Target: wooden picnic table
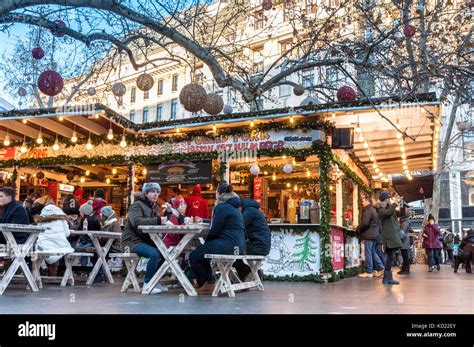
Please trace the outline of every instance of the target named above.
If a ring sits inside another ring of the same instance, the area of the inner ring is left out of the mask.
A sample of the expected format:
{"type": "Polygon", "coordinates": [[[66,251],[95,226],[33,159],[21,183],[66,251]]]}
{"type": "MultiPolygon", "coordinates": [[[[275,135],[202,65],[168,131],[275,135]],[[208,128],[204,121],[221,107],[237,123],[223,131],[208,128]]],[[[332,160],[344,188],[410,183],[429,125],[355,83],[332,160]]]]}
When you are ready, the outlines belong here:
{"type": "Polygon", "coordinates": [[[7,242],[7,247],[6,252],[0,255],[11,257],[13,261],[0,283],[0,295],[2,294],[10,283],[18,268],[22,268],[24,277],[26,278],[32,291],[38,291],[39,289],[33,276],[24,258],[28,256],[34,245],[40,233],[46,231],[45,227],[30,225],[8,224],[0,224],[0,230],[4,236],[7,242]],[[14,233],[21,233],[29,233],[28,238],[24,244],[18,244],[14,237],[14,233]]]}
{"type": "Polygon", "coordinates": [[[209,230],[209,224],[203,223],[198,224],[182,225],[168,225],[138,226],[144,233],[148,233],[160,252],[164,259],[164,262],[149,282],[143,286],[142,294],[150,294],[153,289],[164,275],[169,267],[174,274],[189,296],[197,296],[197,293],[193,286],[179,265],[177,259],[191,240],[202,232],[209,230]],[[176,247],[171,247],[168,249],[159,234],[167,234],[165,233],[180,234],[184,235],[176,247]]]}
{"type": "Polygon", "coordinates": [[[113,243],[114,239],[121,238],[122,234],[117,232],[93,231],[82,231],[70,230],[70,235],[88,235],[91,239],[93,243],[95,250],[99,257],[94,265],[93,269],[85,285],[92,285],[99,271],[101,266],[103,266],[109,283],[113,284],[114,282],[113,278],[107,263],[106,256],[110,249],[113,243]],[[106,238],[107,240],[105,246],[103,247],[100,245],[99,238],[106,238]]]}

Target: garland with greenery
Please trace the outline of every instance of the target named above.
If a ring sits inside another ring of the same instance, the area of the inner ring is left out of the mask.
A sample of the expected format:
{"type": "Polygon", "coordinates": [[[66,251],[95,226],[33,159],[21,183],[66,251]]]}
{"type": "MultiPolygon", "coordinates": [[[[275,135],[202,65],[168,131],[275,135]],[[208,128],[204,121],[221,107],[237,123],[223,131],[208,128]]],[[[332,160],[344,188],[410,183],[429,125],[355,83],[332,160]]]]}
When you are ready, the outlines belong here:
{"type": "Polygon", "coordinates": [[[361,273],[364,272],[364,267],[360,266],[359,267],[349,268],[347,268],[342,271],[337,272],[333,271],[331,272],[329,277],[328,278],[328,282],[336,282],[343,279],[352,277],[356,276],[361,273]]]}
{"type": "Polygon", "coordinates": [[[352,160],[357,166],[362,171],[369,181],[371,183],[373,182],[372,175],[370,171],[362,162],[354,152],[355,151],[348,151],[349,156],[352,160]]]}
{"type": "Polygon", "coordinates": [[[364,183],[361,178],[357,176],[357,174],[350,169],[348,165],[344,163],[344,162],[331,152],[331,159],[334,163],[338,165],[340,169],[344,172],[344,174],[360,187],[362,190],[370,194],[372,193],[372,192],[371,188],[364,183]]]}

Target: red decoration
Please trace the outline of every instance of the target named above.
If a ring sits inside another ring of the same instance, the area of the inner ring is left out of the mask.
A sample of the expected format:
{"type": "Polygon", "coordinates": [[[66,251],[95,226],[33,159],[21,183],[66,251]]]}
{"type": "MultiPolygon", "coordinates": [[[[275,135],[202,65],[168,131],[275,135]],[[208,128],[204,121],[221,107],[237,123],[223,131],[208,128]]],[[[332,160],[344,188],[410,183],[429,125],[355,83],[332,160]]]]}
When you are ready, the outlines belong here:
{"type": "Polygon", "coordinates": [[[350,101],[354,101],[357,99],[357,95],[355,90],[352,87],[348,86],[343,86],[341,87],[340,87],[337,93],[337,97],[338,101],[346,102],[350,101]]]}
{"type": "Polygon", "coordinates": [[[38,81],[38,87],[41,92],[49,96],[54,96],[58,94],[63,90],[64,84],[63,78],[60,74],[55,71],[51,70],[47,70],[40,74],[38,81]]]}
{"type": "MultiPolygon", "coordinates": [[[[61,37],[65,35],[65,33],[60,29],[51,29],[52,36],[53,35],[57,37],[61,37]]],[[[54,22],[58,24],[59,26],[63,26],[66,27],[66,25],[64,21],[60,20],[55,20],[54,22]]]]}
{"type": "Polygon", "coordinates": [[[405,36],[406,37],[410,38],[414,36],[415,35],[417,30],[415,26],[407,24],[406,23],[403,27],[403,32],[405,36]]]}
{"type": "Polygon", "coordinates": [[[21,87],[18,90],[18,95],[22,97],[26,96],[27,92],[26,92],[25,88],[21,87]]]}
{"type": "Polygon", "coordinates": [[[44,50],[40,47],[37,47],[32,50],[32,55],[35,59],[39,60],[43,58],[45,54],[44,50]]]}
{"type": "Polygon", "coordinates": [[[271,10],[273,6],[272,1],[273,0],[263,0],[262,3],[262,8],[265,10],[271,10]]]}

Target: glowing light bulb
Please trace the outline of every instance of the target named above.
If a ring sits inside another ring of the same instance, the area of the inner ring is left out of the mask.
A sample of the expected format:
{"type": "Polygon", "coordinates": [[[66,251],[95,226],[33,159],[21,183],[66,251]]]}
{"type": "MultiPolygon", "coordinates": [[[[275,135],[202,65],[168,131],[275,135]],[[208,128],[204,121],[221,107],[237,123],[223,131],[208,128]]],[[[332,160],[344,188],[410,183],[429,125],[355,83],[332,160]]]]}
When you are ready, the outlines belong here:
{"type": "Polygon", "coordinates": [[[294,117],[292,116],[290,116],[289,120],[290,124],[293,124],[294,122],[294,117]]]}
{"type": "Polygon", "coordinates": [[[176,133],[180,134],[178,133],[180,133],[180,129],[178,127],[176,130],[176,133]]]}
{"type": "Polygon", "coordinates": [[[25,142],[24,141],[20,149],[21,154],[22,153],[26,153],[28,150],[25,142]]]}
{"type": "Polygon", "coordinates": [[[405,152],[406,149],[405,146],[401,146],[400,149],[400,151],[405,152]]]}
{"type": "Polygon", "coordinates": [[[378,167],[378,166],[375,162],[372,166],[374,169],[378,167]]]}
{"type": "Polygon", "coordinates": [[[273,173],[272,178],[273,182],[274,181],[276,180],[276,175],[277,174],[273,173]]]}
{"type": "Polygon", "coordinates": [[[407,157],[405,153],[402,153],[401,156],[402,159],[406,159],[407,157]]]}
{"type": "Polygon", "coordinates": [[[380,170],[377,166],[377,168],[375,168],[375,172],[378,173],[380,172],[380,170]]]}
{"type": "Polygon", "coordinates": [[[365,140],[365,139],[362,134],[360,134],[358,139],[360,143],[361,142],[364,142],[365,140]]]}
{"type": "Polygon", "coordinates": [[[372,154],[372,152],[369,148],[367,151],[367,155],[371,156],[372,154]]]}
{"type": "Polygon", "coordinates": [[[127,145],[126,139],[124,134],[122,137],[122,139],[119,145],[120,145],[121,148],[125,148],[127,145]]]}
{"type": "Polygon", "coordinates": [[[88,150],[92,150],[93,146],[91,142],[90,143],[90,139],[89,139],[86,145],[86,149],[88,150]]]}
{"type": "Polygon", "coordinates": [[[147,170],[145,167],[142,172],[143,172],[143,175],[146,175],[147,174],[147,170]]]}
{"type": "Polygon", "coordinates": [[[369,158],[372,162],[375,161],[375,157],[374,156],[370,156],[370,158],[369,158]]]}
{"type": "Polygon", "coordinates": [[[80,180],[81,183],[84,183],[85,181],[85,177],[81,177],[80,180]]]}
{"type": "Polygon", "coordinates": [[[9,146],[11,142],[10,143],[10,139],[8,135],[5,136],[4,144],[5,146],[9,146]]]}
{"type": "Polygon", "coordinates": [[[59,116],[58,119],[59,121],[63,121],[64,119],[64,117],[63,116],[59,116]]]}
{"type": "Polygon", "coordinates": [[[107,139],[109,140],[113,140],[114,137],[113,130],[114,129],[110,128],[107,135],[107,139]]]}
{"type": "Polygon", "coordinates": [[[311,174],[309,170],[306,171],[306,176],[309,177],[311,176],[311,174]]]}
{"type": "Polygon", "coordinates": [[[399,132],[397,132],[396,137],[398,139],[402,139],[403,135],[399,132]]]}
{"type": "Polygon", "coordinates": [[[405,170],[409,168],[408,167],[407,165],[403,165],[403,169],[405,170]]]}
{"type": "Polygon", "coordinates": [[[90,175],[90,171],[88,170],[86,170],[85,175],[88,176],[90,175]]]}
{"type": "Polygon", "coordinates": [[[74,130],[71,138],[71,142],[76,143],[78,140],[77,134],[74,130]]]}
{"type": "Polygon", "coordinates": [[[43,143],[43,139],[41,133],[40,134],[39,132],[38,137],[36,141],[38,144],[42,144],[43,143]]]}
{"type": "Polygon", "coordinates": [[[398,142],[398,143],[400,146],[404,145],[404,140],[402,139],[401,138],[398,142]]]}
{"type": "Polygon", "coordinates": [[[23,124],[27,124],[28,120],[27,122],[27,119],[23,119],[22,122],[23,124]]]}
{"type": "Polygon", "coordinates": [[[291,186],[290,182],[289,184],[288,182],[286,185],[287,188],[290,188],[291,186]]]}
{"type": "Polygon", "coordinates": [[[110,178],[107,178],[106,181],[107,184],[110,184],[111,182],[110,178]]]}
{"type": "Polygon", "coordinates": [[[355,131],[358,135],[359,134],[363,131],[362,130],[358,124],[356,128],[355,127],[355,131]]]}
{"type": "Polygon", "coordinates": [[[253,120],[251,121],[250,122],[250,128],[253,128],[254,126],[255,125],[253,120]]]}
{"type": "Polygon", "coordinates": [[[364,142],[363,146],[365,150],[366,149],[369,147],[369,146],[367,142],[364,142]]]}
{"type": "Polygon", "coordinates": [[[217,126],[214,124],[212,128],[214,133],[215,132],[217,131],[217,126]]]}
{"type": "Polygon", "coordinates": [[[54,151],[58,151],[60,148],[58,141],[56,140],[52,147],[54,151]]]}
{"type": "Polygon", "coordinates": [[[336,113],[332,113],[332,120],[336,120],[336,113]]]}

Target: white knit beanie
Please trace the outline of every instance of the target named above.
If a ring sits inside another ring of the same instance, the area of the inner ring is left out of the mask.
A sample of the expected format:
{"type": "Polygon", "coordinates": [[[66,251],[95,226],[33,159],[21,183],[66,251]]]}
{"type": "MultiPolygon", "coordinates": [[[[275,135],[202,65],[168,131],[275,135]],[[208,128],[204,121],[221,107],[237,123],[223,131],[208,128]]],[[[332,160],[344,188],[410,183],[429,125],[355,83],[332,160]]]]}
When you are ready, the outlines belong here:
{"type": "Polygon", "coordinates": [[[92,205],[92,200],[89,200],[84,204],[80,206],[79,211],[81,213],[87,216],[91,215],[94,211],[92,205]]]}

